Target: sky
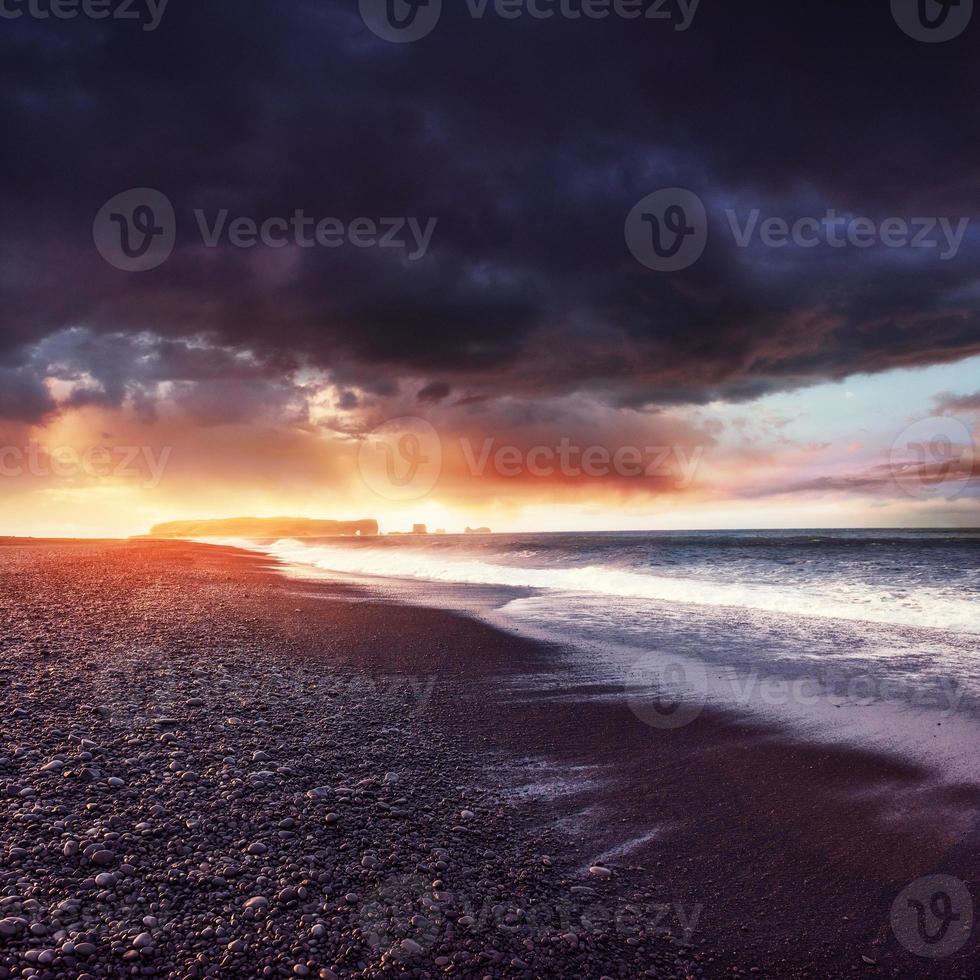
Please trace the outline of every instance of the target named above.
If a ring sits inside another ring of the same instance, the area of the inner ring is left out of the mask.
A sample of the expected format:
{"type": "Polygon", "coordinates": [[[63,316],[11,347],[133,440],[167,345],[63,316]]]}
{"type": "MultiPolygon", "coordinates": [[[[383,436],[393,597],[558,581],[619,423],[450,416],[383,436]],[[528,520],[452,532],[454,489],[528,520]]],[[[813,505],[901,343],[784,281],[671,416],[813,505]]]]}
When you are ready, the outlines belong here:
{"type": "Polygon", "coordinates": [[[968,1],[931,35],[914,22],[915,1],[780,3],[665,0],[408,3],[382,0],[138,0],[56,17],[42,1],[3,0],[0,19],[0,534],[128,536],[170,519],[241,516],[377,517],[385,529],[491,527],[496,530],[980,525],[980,476],[972,475],[980,418],[980,169],[976,48],[980,23],[968,1]]]}

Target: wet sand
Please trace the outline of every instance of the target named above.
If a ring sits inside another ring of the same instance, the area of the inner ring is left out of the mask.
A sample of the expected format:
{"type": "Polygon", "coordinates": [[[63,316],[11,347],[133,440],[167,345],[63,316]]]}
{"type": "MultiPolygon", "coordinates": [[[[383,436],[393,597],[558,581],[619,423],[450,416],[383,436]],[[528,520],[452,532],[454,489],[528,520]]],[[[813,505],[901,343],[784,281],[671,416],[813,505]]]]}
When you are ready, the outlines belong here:
{"type": "Polygon", "coordinates": [[[0,541],[3,755],[0,849],[8,855],[0,894],[0,960],[9,975],[229,975],[372,976],[391,971],[424,976],[721,976],[743,971],[766,976],[974,976],[979,962],[975,936],[958,953],[935,963],[910,955],[890,931],[889,907],[901,888],[922,875],[946,872],[980,890],[976,787],[949,787],[937,794],[927,771],[855,749],[809,746],[733,716],[708,711],[683,730],[659,731],[641,722],[615,690],[565,689],[560,695],[563,650],[509,635],[460,615],[382,601],[360,586],[286,579],[257,557],[226,549],[169,542],[47,543],[0,541]]]}

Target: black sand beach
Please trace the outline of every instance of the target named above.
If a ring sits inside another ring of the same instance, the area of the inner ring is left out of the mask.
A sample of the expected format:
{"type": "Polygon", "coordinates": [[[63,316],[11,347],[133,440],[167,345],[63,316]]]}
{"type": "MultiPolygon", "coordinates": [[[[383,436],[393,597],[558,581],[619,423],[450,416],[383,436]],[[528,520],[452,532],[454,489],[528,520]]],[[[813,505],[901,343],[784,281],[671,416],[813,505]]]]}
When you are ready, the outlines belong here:
{"type": "Polygon", "coordinates": [[[974,976],[979,962],[975,939],[939,964],[911,956],[889,930],[889,907],[903,886],[920,875],[947,872],[973,884],[978,881],[977,791],[963,785],[937,800],[917,767],[859,751],[808,746],[737,718],[708,712],[683,731],[654,731],[616,699],[548,696],[562,652],[447,612],[388,603],[352,584],[288,580],[252,554],[180,542],[62,543],[8,540],[0,550],[2,724],[0,838],[0,977],[231,976],[455,976],[471,977],[974,976]],[[533,693],[514,699],[508,685],[517,676],[533,693]]]}

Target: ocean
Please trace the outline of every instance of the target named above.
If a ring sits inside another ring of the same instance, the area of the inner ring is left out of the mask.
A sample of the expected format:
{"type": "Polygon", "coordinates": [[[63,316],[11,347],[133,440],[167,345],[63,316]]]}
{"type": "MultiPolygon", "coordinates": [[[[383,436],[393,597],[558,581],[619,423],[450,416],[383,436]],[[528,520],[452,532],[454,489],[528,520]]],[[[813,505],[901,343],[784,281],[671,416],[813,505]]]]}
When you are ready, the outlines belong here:
{"type": "Polygon", "coordinates": [[[851,740],[910,756],[968,780],[980,775],[980,530],[910,530],[635,532],[419,536],[281,541],[248,545],[286,562],[295,574],[335,574],[375,584],[393,598],[471,612],[506,630],[555,642],[563,652],[557,662],[550,696],[591,685],[599,697],[621,697],[648,723],[667,730],[694,722],[705,707],[796,729],[811,739],[851,740]]]}

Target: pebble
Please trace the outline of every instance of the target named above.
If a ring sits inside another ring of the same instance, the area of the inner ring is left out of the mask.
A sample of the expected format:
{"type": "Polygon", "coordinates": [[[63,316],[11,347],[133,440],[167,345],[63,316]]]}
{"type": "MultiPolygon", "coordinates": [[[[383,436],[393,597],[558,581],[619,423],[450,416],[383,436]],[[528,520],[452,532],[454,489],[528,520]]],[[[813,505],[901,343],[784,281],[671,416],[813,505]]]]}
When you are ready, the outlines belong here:
{"type": "Polygon", "coordinates": [[[0,936],[10,937],[18,934],[27,929],[27,923],[25,919],[14,917],[7,917],[0,920],[0,936]]]}
{"type": "Polygon", "coordinates": [[[276,629],[265,590],[276,588],[264,574],[247,580],[249,563],[229,569],[206,557],[143,566],[128,559],[123,543],[90,559],[45,563],[44,575],[3,577],[7,549],[0,549],[0,647],[0,717],[30,705],[0,750],[0,857],[0,980],[114,980],[139,977],[242,978],[459,977],[683,976],[675,946],[647,934],[638,948],[594,915],[597,890],[614,912],[625,882],[575,886],[574,844],[558,829],[535,827],[496,790],[495,774],[487,777],[479,743],[447,738],[442,701],[421,713],[398,685],[385,684],[353,665],[353,652],[364,637],[382,630],[372,622],[359,632],[276,629]],[[45,666],[33,653],[40,633],[70,620],[71,652],[45,666]]]}

